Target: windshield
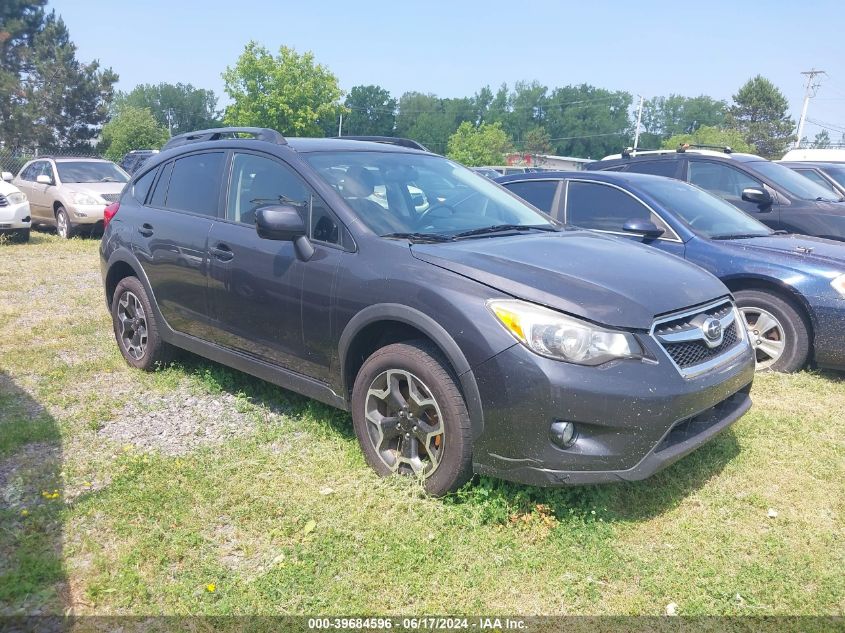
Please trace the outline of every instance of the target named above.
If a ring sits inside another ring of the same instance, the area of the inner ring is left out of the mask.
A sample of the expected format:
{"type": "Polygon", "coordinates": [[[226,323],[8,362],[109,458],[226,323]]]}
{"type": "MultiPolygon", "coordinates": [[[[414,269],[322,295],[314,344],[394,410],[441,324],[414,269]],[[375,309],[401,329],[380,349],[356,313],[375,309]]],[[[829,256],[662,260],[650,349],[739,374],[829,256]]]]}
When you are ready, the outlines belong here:
{"type": "Polygon", "coordinates": [[[822,170],[823,171],[840,185],[845,187],[845,166],[841,167],[840,166],[832,167],[825,166],[822,170]]]}
{"type": "Polygon", "coordinates": [[[724,200],[697,187],[680,181],[660,178],[650,178],[640,183],[642,189],[663,206],[679,217],[697,233],[709,238],[723,239],[733,237],[763,236],[772,234],[771,230],[724,200]]]}
{"type": "Polygon", "coordinates": [[[833,201],[840,200],[827,189],[785,166],[769,161],[756,161],[750,164],[752,168],[797,198],[805,200],[822,200],[833,201]]]}
{"type": "Polygon", "coordinates": [[[56,163],[59,177],[62,183],[89,183],[106,182],[127,183],[129,175],[112,162],[92,161],[64,161],[56,163]]]}
{"type": "Polygon", "coordinates": [[[381,236],[408,234],[452,237],[470,231],[507,225],[511,231],[526,227],[548,230],[557,226],[550,218],[510,194],[486,178],[458,164],[439,156],[392,152],[355,151],[351,152],[315,153],[304,156],[321,177],[345,199],[369,228],[381,236]]]}

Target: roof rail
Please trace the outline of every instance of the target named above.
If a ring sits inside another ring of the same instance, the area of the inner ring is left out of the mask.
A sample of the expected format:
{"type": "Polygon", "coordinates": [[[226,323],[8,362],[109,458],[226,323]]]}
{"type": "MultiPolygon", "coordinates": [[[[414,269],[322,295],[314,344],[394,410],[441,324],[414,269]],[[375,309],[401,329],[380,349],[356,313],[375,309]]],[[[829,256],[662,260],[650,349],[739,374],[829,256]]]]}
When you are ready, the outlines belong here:
{"type": "Polygon", "coordinates": [[[247,127],[221,127],[184,133],[173,137],[162,147],[162,151],[191,143],[198,142],[220,140],[226,138],[236,138],[240,135],[251,135],[257,140],[283,145],[287,144],[286,139],[277,131],[269,128],[247,127]]]}
{"type": "Polygon", "coordinates": [[[332,138],[347,140],[366,141],[375,142],[400,146],[413,149],[416,149],[428,152],[430,150],[420,143],[411,139],[398,137],[376,136],[340,136],[332,138]]]}
{"type": "Polygon", "coordinates": [[[733,149],[729,146],[712,145],[704,144],[699,144],[681,143],[676,151],[682,153],[689,149],[706,149],[724,152],[724,153],[729,154],[733,153],[733,149]]]}
{"type": "Polygon", "coordinates": [[[640,152],[647,152],[668,151],[672,150],[651,149],[641,148],[625,147],[621,152],[621,156],[624,158],[629,158],[636,155],[640,152]]]}

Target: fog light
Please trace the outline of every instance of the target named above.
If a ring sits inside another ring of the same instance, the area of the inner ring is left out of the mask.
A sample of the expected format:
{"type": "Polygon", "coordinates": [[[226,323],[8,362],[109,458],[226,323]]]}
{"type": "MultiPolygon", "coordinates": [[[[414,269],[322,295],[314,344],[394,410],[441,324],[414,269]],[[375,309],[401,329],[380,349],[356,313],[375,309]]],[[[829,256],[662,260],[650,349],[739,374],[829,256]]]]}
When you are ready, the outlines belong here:
{"type": "Polygon", "coordinates": [[[576,431],[575,426],[572,422],[556,421],[551,424],[550,431],[551,440],[558,446],[565,449],[569,448],[575,443],[576,437],[576,431]]]}

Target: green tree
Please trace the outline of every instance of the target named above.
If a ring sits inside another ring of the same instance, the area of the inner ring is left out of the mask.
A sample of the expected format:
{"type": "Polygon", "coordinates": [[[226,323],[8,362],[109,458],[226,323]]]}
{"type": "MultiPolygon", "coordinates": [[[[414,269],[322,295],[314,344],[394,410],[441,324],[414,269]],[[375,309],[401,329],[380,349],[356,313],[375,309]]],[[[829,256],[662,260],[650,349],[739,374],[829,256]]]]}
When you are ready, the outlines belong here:
{"type": "Polygon", "coordinates": [[[99,62],[83,63],[76,59],[76,47],[70,40],[68,29],[62,19],[53,12],[45,14],[42,1],[5,0],[0,6],[0,136],[7,146],[36,146],[42,149],[87,148],[98,134],[108,115],[108,106],[113,96],[113,86],[118,76],[110,69],[100,69],[99,62]]]}
{"type": "Polygon", "coordinates": [[[326,67],[315,62],[313,52],[299,54],[294,49],[282,46],[276,56],[252,40],[246,46],[234,67],[228,67],[222,75],[226,92],[233,102],[225,110],[224,121],[227,125],[269,127],[291,136],[319,136],[323,134],[322,121],[337,118],[341,107],[339,100],[342,94],[336,76],[326,67]]]}
{"type": "Polygon", "coordinates": [[[542,126],[538,126],[531,129],[526,133],[522,149],[526,154],[538,155],[551,154],[553,150],[549,133],[542,126]]]}
{"type": "Polygon", "coordinates": [[[128,152],[137,149],[159,149],[168,139],[169,135],[167,129],[158,123],[149,109],[126,106],[103,127],[101,144],[100,148],[108,159],[116,161],[128,152]]]}
{"type": "Polygon", "coordinates": [[[343,134],[354,135],[392,136],[394,128],[397,100],[390,95],[389,91],[377,85],[361,85],[352,87],[345,100],[344,104],[348,112],[344,116],[343,134]]]}
{"type": "Polygon", "coordinates": [[[747,143],[756,147],[759,154],[767,158],[780,158],[794,139],[793,131],[796,123],[788,114],[788,101],[778,88],[770,81],[759,74],[744,84],[733,97],[733,104],[729,110],[726,119],[726,126],[740,132],[747,143]]]}
{"type": "Polygon", "coordinates": [[[729,146],[733,151],[752,153],[756,151],[754,146],[747,143],[741,133],[735,130],[722,129],[703,125],[691,134],[681,134],[673,136],[663,142],[663,149],[676,149],[681,145],[686,144],[709,145],[721,147],[729,146]]]}
{"type": "Polygon", "coordinates": [[[705,95],[694,97],[687,97],[670,93],[668,97],[656,97],[644,102],[642,121],[646,133],[664,138],[680,134],[691,134],[701,126],[719,127],[723,124],[728,104],[722,100],[717,100],[705,95]]]}
{"type": "Polygon", "coordinates": [[[127,93],[119,92],[115,97],[112,109],[115,114],[125,107],[145,108],[149,110],[159,124],[171,130],[173,135],[196,130],[219,126],[221,113],[217,109],[217,98],[212,90],[200,89],[188,84],[159,83],[155,85],[151,84],[140,84],[127,93]]]}
{"type": "Polygon", "coordinates": [[[830,148],[831,143],[830,137],[828,131],[823,129],[815,135],[812,145],[813,148],[821,149],[830,148]]]}
{"type": "Polygon", "coordinates": [[[498,122],[490,124],[483,123],[476,127],[471,122],[465,121],[459,126],[454,134],[449,138],[447,156],[468,166],[496,165],[502,163],[505,155],[513,150],[511,140],[498,122]]]}

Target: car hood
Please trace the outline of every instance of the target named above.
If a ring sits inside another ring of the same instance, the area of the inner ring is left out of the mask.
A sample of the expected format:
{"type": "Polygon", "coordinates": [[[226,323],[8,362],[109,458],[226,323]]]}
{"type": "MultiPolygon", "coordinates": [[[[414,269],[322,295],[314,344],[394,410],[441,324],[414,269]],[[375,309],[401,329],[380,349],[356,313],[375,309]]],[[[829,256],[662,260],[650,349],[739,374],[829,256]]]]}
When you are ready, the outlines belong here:
{"type": "Polygon", "coordinates": [[[16,186],[11,183],[1,180],[0,181],[0,194],[5,195],[9,195],[13,193],[16,193],[20,191],[17,186],[16,186]]]}
{"type": "Polygon", "coordinates": [[[845,242],[815,237],[789,234],[790,235],[776,235],[723,241],[725,243],[748,252],[755,252],[768,255],[775,255],[802,261],[837,265],[841,268],[845,268],[845,242]]]}
{"type": "Polygon", "coordinates": [[[649,329],[655,316],[703,303],[728,294],[728,290],[717,278],[677,257],[626,240],[583,231],[563,231],[558,233],[537,233],[465,240],[452,243],[414,244],[411,249],[414,257],[482,283],[512,296],[543,305],[605,325],[633,329],[649,329]]]}
{"type": "Polygon", "coordinates": [[[63,188],[69,192],[79,192],[91,195],[100,196],[104,194],[117,194],[121,193],[126,183],[114,182],[103,182],[101,183],[71,183],[63,184],[63,188]]]}

